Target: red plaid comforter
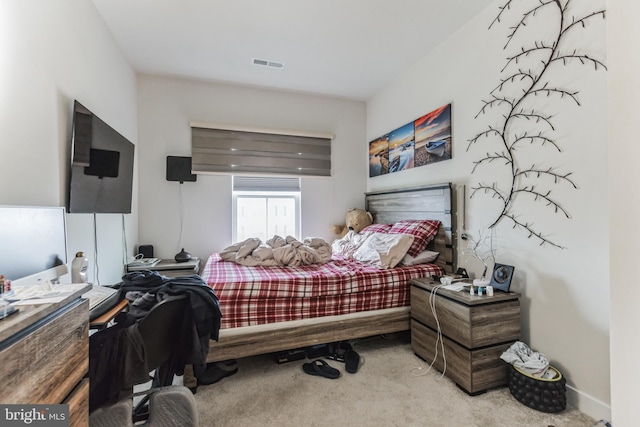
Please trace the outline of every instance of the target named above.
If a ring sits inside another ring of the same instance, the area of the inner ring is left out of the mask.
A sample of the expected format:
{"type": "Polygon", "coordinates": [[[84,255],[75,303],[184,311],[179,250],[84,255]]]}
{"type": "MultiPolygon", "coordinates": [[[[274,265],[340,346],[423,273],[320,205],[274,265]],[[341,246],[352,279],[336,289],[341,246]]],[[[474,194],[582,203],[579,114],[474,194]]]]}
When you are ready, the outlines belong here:
{"type": "Polygon", "coordinates": [[[405,306],[409,305],[409,279],[444,273],[436,264],[427,264],[383,270],[334,254],[331,263],[293,267],[247,267],[231,262],[222,261],[218,254],[214,253],[209,258],[201,274],[203,279],[216,292],[222,312],[222,328],[249,326],[318,317],[405,306]]]}

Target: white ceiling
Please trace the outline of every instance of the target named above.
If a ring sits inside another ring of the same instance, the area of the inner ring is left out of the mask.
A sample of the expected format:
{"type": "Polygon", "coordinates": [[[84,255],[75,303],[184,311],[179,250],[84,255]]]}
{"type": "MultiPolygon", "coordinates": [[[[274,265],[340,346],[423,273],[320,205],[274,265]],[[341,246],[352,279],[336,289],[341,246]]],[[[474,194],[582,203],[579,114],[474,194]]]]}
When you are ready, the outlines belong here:
{"type": "Polygon", "coordinates": [[[92,0],[135,70],[141,73],[192,78],[366,100],[370,98],[405,69],[415,63],[489,4],[493,0],[92,0]],[[253,58],[284,63],[283,69],[252,65],[253,58]]]}

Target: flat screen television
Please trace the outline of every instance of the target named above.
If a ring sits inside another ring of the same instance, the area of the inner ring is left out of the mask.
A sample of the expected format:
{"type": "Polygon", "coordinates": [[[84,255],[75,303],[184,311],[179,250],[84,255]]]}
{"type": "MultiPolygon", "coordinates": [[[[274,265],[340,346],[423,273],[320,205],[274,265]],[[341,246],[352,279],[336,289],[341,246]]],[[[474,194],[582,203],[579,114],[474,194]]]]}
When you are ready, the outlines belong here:
{"type": "Polygon", "coordinates": [[[14,280],[42,272],[56,266],[66,264],[67,260],[65,211],[64,207],[36,207],[0,206],[0,260],[0,273],[10,280],[14,280]]]}
{"type": "Polygon", "coordinates": [[[71,159],[67,200],[67,208],[69,213],[131,213],[135,146],[128,140],[76,100],[74,103],[71,144],[71,159]]]}

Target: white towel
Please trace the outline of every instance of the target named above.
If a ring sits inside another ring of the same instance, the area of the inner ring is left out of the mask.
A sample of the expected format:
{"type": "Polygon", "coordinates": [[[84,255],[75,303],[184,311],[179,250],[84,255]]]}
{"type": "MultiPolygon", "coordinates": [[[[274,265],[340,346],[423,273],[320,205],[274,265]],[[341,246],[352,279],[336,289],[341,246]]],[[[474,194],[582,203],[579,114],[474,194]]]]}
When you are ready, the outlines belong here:
{"type": "Polygon", "coordinates": [[[500,357],[504,361],[511,364],[526,373],[537,378],[552,379],[557,375],[554,370],[548,370],[549,364],[548,360],[544,354],[532,351],[527,344],[517,341],[504,351],[500,357]]]}

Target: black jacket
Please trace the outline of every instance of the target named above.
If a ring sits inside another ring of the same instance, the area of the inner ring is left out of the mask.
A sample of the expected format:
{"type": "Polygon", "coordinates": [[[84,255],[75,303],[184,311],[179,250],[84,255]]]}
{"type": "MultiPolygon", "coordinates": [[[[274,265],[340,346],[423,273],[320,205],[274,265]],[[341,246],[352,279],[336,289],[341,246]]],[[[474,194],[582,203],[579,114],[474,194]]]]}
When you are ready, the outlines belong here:
{"type": "MultiPolygon", "coordinates": [[[[184,364],[192,364],[196,378],[206,369],[206,360],[208,353],[210,339],[218,340],[222,314],[220,310],[218,299],[214,292],[202,279],[199,275],[192,275],[170,278],[163,276],[156,271],[142,270],[123,275],[121,289],[123,296],[132,291],[138,291],[155,295],[156,302],[160,302],[168,297],[184,294],[188,295],[190,309],[189,313],[184,313],[192,320],[187,323],[191,325],[190,331],[185,331],[182,357],[178,367],[177,374],[183,374],[184,364]]],[[[136,307],[131,309],[124,319],[120,318],[118,322],[132,323],[138,318],[144,315],[152,306],[148,306],[144,308],[136,307]]]]}
{"type": "Polygon", "coordinates": [[[150,378],[145,356],[144,345],[136,324],[125,327],[119,324],[112,327],[101,330],[91,335],[89,341],[89,376],[90,380],[89,407],[90,413],[103,406],[115,403],[123,396],[129,394],[134,385],[147,382],[150,378]]]}

